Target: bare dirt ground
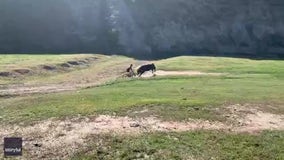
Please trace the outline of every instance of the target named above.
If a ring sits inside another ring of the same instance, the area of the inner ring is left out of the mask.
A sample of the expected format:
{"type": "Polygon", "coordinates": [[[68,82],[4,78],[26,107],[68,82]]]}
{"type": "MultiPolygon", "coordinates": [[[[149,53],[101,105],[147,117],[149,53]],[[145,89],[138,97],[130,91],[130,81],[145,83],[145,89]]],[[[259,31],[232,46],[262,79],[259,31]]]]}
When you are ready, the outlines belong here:
{"type": "MultiPolygon", "coordinates": [[[[138,135],[143,133],[158,132],[177,132],[197,130],[221,130],[226,132],[241,133],[245,132],[252,134],[256,134],[264,130],[284,130],[284,115],[277,115],[260,111],[256,108],[251,108],[247,106],[235,105],[227,106],[228,111],[228,115],[226,115],[231,122],[225,123],[201,120],[190,119],[186,122],[168,121],[163,121],[154,116],[141,118],[117,117],[115,116],[101,115],[93,117],[79,117],[62,120],[51,119],[39,122],[33,125],[23,127],[15,125],[7,127],[8,126],[0,126],[0,139],[6,136],[11,136],[11,135],[24,137],[24,159],[50,159],[50,157],[56,157],[60,159],[67,159],[75,152],[87,146],[87,137],[98,134],[110,133],[119,135],[124,134],[138,135]]],[[[0,143],[0,147],[4,146],[0,143]]]]}
{"type": "Polygon", "coordinates": [[[157,70],[153,75],[151,72],[147,72],[140,77],[144,77],[161,76],[207,76],[205,75],[212,76],[220,76],[225,74],[223,73],[209,73],[197,71],[171,71],[157,70]]]}

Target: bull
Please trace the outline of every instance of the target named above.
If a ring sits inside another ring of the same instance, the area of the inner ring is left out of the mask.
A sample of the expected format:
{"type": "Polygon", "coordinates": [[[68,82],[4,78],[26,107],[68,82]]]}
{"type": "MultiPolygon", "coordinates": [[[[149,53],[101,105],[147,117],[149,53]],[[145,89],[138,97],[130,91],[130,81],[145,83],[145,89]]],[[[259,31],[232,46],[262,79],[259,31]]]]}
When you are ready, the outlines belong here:
{"type": "Polygon", "coordinates": [[[139,67],[137,71],[137,74],[140,78],[141,75],[147,71],[152,71],[153,74],[156,70],[156,66],[152,63],[153,64],[142,65],[144,66],[139,67]]]}

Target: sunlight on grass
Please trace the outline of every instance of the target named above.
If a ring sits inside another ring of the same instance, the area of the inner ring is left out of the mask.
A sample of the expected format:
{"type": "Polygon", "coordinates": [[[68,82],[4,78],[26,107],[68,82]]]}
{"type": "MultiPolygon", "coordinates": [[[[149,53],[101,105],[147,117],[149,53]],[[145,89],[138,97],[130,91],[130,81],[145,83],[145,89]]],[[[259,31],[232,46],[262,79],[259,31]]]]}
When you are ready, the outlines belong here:
{"type": "Polygon", "coordinates": [[[180,56],[182,57],[176,57],[163,60],[156,62],[159,69],[168,70],[195,70],[207,72],[222,72],[238,74],[269,74],[278,76],[283,78],[284,68],[284,62],[279,60],[280,61],[274,60],[253,60],[236,58],[206,57],[180,56]]]}
{"type": "MultiPolygon", "coordinates": [[[[91,89],[83,90],[79,92],[70,92],[20,98],[15,98],[13,103],[3,103],[4,109],[3,115],[7,117],[6,121],[25,121],[55,117],[70,116],[80,114],[87,115],[96,113],[111,112],[120,112],[135,106],[151,105],[162,106],[167,109],[174,108],[176,113],[180,113],[183,117],[192,116],[195,118],[211,118],[206,116],[194,117],[194,115],[184,111],[196,106],[203,107],[213,107],[219,106],[225,103],[268,103],[283,104],[284,94],[283,81],[276,79],[269,80],[245,78],[238,79],[227,77],[195,77],[191,78],[187,77],[181,78],[165,78],[145,80],[139,80],[123,81],[91,89]]],[[[160,106],[161,111],[156,110],[157,113],[170,119],[172,115],[162,111],[163,110],[160,106]]]]}

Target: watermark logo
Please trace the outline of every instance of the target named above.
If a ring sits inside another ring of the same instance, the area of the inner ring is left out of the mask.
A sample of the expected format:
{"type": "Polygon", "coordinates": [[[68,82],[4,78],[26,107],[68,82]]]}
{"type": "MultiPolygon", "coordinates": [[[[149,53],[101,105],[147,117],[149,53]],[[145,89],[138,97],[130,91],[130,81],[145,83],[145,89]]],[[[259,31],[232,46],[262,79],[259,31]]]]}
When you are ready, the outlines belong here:
{"type": "Polygon", "coordinates": [[[4,155],[5,157],[10,156],[22,156],[22,138],[16,137],[8,137],[10,138],[6,137],[8,138],[4,138],[4,155]]]}

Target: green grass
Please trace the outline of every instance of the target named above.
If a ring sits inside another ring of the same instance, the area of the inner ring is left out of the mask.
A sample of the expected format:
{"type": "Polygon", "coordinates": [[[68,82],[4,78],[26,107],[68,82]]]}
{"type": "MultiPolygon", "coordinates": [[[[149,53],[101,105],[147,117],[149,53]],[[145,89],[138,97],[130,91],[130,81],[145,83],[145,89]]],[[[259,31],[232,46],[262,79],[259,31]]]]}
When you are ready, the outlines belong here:
{"type": "Polygon", "coordinates": [[[89,148],[78,153],[73,158],[73,160],[109,159],[162,159],[166,160],[171,159],[221,159],[227,160],[234,159],[250,160],[254,159],[271,160],[273,159],[278,160],[284,159],[284,132],[277,131],[271,132],[264,132],[259,135],[233,134],[215,131],[196,131],[194,132],[172,133],[156,133],[146,134],[139,136],[92,136],[89,141],[93,141],[89,144],[89,148]]]}
{"type": "Polygon", "coordinates": [[[195,70],[207,72],[222,72],[234,74],[267,74],[275,76],[280,78],[284,78],[284,62],[279,60],[280,61],[274,60],[255,60],[236,58],[209,57],[200,57],[184,56],[179,57],[171,58],[156,62],[159,69],[170,70],[195,70]]]}
{"type": "MultiPolygon", "coordinates": [[[[149,114],[156,114],[166,119],[173,119],[182,120],[190,118],[218,119],[214,111],[214,107],[219,107],[223,104],[233,103],[251,103],[256,104],[269,103],[282,106],[284,97],[283,81],[276,78],[258,79],[252,78],[212,77],[176,77],[158,78],[135,80],[117,81],[104,86],[83,90],[79,92],[68,92],[44,95],[37,95],[26,97],[13,98],[2,101],[0,116],[4,117],[2,121],[13,122],[30,121],[44,119],[52,117],[60,117],[71,116],[79,114],[88,115],[99,113],[111,113],[116,112],[119,114],[126,114],[127,110],[149,108],[151,113],[149,114]],[[200,110],[194,110],[195,107],[200,107],[200,110]]],[[[278,108],[275,112],[280,113],[284,111],[283,106],[278,108]]]]}

